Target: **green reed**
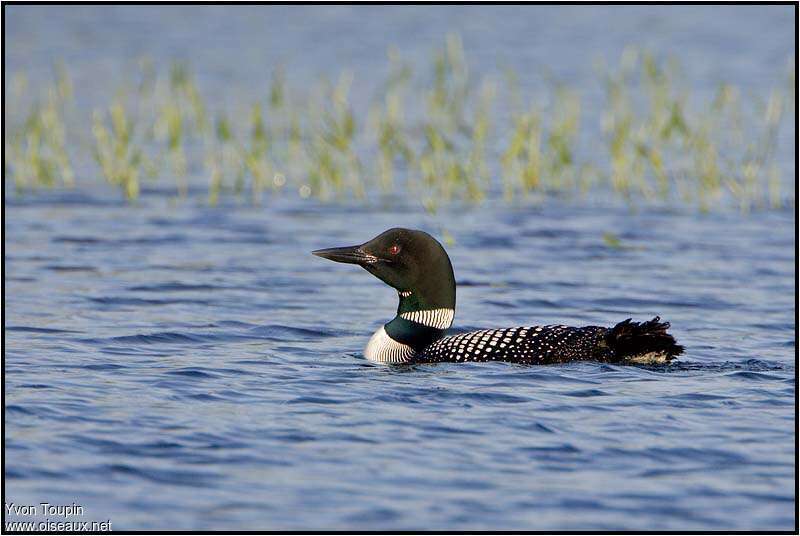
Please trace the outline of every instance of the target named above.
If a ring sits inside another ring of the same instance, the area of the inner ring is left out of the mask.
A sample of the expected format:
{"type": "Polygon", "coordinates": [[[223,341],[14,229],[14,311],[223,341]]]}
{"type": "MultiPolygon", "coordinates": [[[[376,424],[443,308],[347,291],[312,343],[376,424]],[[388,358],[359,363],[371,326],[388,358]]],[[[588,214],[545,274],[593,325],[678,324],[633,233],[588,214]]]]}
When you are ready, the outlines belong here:
{"type": "Polygon", "coordinates": [[[394,191],[396,168],[398,164],[407,170],[413,166],[417,157],[412,147],[412,142],[409,138],[405,115],[405,104],[412,73],[410,66],[403,62],[395,49],[389,49],[390,72],[381,94],[378,98],[380,103],[373,105],[368,123],[371,129],[370,134],[378,145],[378,154],[375,175],[382,192],[387,193],[394,191]]]}
{"type": "Polygon", "coordinates": [[[499,191],[509,202],[534,195],[539,202],[554,194],[585,196],[594,191],[609,191],[633,205],[662,202],[686,204],[705,210],[733,204],[742,209],[779,207],[786,202],[775,154],[786,116],[794,113],[794,70],[790,63],[785,84],[764,95],[743,95],[738,88],[722,83],[713,98],[698,97],[688,86],[676,60],[629,47],[612,66],[597,69],[605,95],[599,126],[585,122],[582,92],[552,79],[545,92],[533,98],[522,94],[513,71],[498,79],[471,74],[460,37],[451,34],[432,54],[431,67],[417,71],[394,48],[389,51],[389,72],[366,113],[352,105],[350,93],[356,82],[350,71],[300,91],[290,86],[282,68],[276,68],[262,97],[233,111],[210,106],[186,64],[174,63],[163,75],[150,61],[141,62],[138,82],[123,86],[109,104],[96,106],[90,121],[82,120],[73,105],[72,84],[65,68],[57,69],[54,83],[29,103],[24,75],[13,78],[10,90],[11,109],[28,111],[11,115],[6,127],[6,173],[19,192],[41,187],[70,187],[76,183],[74,162],[81,159],[82,124],[91,124],[91,154],[98,174],[132,201],[139,196],[143,176],[158,182],[170,176],[180,197],[186,196],[191,183],[207,182],[209,204],[217,204],[223,196],[247,197],[252,204],[285,190],[320,199],[367,198],[372,192],[387,196],[399,194],[415,199],[432,212],[452,199],[477,203],[499,191]],[[589,140],[584,133],[600,130],[602,138],[589,140]]]}
{"type": "Polygon", "coordinates": [[[142,150],[134,144],[135,124],[122,102],[114,102],[107,111],[94,110],[92,129],[95,140],[93,151],[94,158],[107,182],[121,188],[127,199],[134,200],[138,197],[140,190],[140,177],[144,156],[142,150]]]}
{"type": "MultiPolygon", "coordinates": [[[[67,148],[67,135],[66,117],[73,100],[73,88],[71,80],[63,65],[59,65],[56,70],[56,82],[35,98],[21,124],[6,126],[7,131],[6,144],[6,170],[13,179],[17,191],[30,190],[37,187],[52,187],[58,185],[69,187],[75,184],[75,173],[67,148]]],[[[27,77],[18,74],[11,83],[11,103],[21,102],[29,88],[27,77]]]]}

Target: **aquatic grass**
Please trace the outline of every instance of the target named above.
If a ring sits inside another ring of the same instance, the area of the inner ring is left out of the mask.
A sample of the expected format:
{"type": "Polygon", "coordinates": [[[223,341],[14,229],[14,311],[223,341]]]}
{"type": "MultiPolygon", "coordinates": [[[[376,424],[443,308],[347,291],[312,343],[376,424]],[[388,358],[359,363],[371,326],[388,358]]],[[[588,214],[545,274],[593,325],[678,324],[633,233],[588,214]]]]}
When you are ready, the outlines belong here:
{"type": "Polygon", "coordinates": [[[577,136],[580,126],[580,100],[577,94],[562,85],[558,85],[554,91],[553,115],[547,139],[547,148],[548,164],[546,176],[550,178],[550,188],[555,190],[564,189],[576,189],[577,181],[575,166],[576,157],[574,152],[577,142],[577,136]]]}
{"type": "Polygon", "coordinates": [[[233,128],[227,115],[221,114],[215,119],[213,137],[209,136],[206,140],[205,151],[206,155],[205,164],[206,170],[209,175],[209,185],[208,201],[211,206],[218,204],[221,193],[227,190],[240,194],[243,188],[244,181],[245,167],[240,157],[240,149],[234,136],[233,128]]]}
{"type": "Polygon", "coordinates": [[[301,186],[301,196],[316,195],[323,199],[329,199],[334,196],[341,199],[348,191],[357,198],[364,198],[365,190],[362,180],[362,165],[355,148],[355,142],[357,127],[355,116],[349,104],[349,90],[354,78],[351,72],[343,72],[335,85],[326,80],[313,101],[311,130],[309,134],[297,133],[303,139],[307,139],[305,149],[310,158],[310,169],[307,175],[308,183],[301,186]]]}
{"type": "Polygon", "coordinates": [[[485,155],[490,131],[495,85],[487,79],[482,80],[480,93],[476,98],[472,97],[469,75],[460,38],[456,35],[448,35],[444,48],[435,52],[431,87],[424,90],[426,107],[421,126],[424,144],[417,152],[418,156],[411,174],[423,203],[430,210],[434,210],[437,204],[457,198],[477,203],[484,199],[490,186],[489,181],[490,177],[485,155]]]}
{"type": "MultiPolygon", "coordinates": [[[[520,90],[514,73],[506,69],[499,84],[492,75],[477,78],[471,74],[461,39],[453,33],[433,52],[430,69],[416,70],[393,48],[389,50],[389,73],[364,114],[349,101],[354,75],[346,70],[331,81],[324,79],[303,92],[291,87],[281,66],[275,69],[262,97],[235,110],[211,109],[187,64],[174,63],[161,75],[152,61],[142,60],[136,81],[122,87],[110,103],[96,106],[91,120],[93,139],[91,152],[99,174],[132,201],[140,195],[142,177],[174,181],[178,197],[187,197],[190,183],[203,179],[207,184],[209,204],[217,204],[222,196],[233,195],[259,204],[268,190],[273,195],[285,190],[325,200],[366,199],[375,192],[388,196],[400,192],[432,212],[448,201],[480,202],[498,193],[509,202],[525,198],[542,202],[552,196],[584,196],[607,190],[634,206],[656,202],[686,204],[705,210],[734,205],[745,211],[755,208],[779,208],[789,201],[775,156],[786,116],[794,112],[794,68],[790,63],[785,84],[764,95],[745,95],[736,87],[722,83],[713,98],[698,98],[689,87],[677,61],[629,46],[612,66],[597,68],[605,96],[601,119],[602,144],[588,147],[583,132],[594,128],[583,120],[585,106],[580,91],[549,77],[544,93],[531,97],[520,90]]],[[[81,120],[71,107],[72,86],[65,68],[58,68],[54,83],[28,104],[28,115],[11,114],[6,127],[6,173],[20,192],[39,187],[69,187],[75,184],[74,159],[79,156],[81,120]]],[[[10,96],[17,109],[29,100],[23,75],[15,77],[10,96]]]]}
{"type": "Polygon", "coordinates": [[[262,105],[257,103],[252,106],[250,116],[250,126],[249,147],[242,147],[242,156],[244,164],[251,178],[251,186],[252,200],[257,203],[261,202],[263,190],[267,182],[267,178],[273,167],[268,154],[270,147],[270,140],[263,119],[262,105]]]}
{"type": "Polygon", "coordinates": [[[410,167],[416,159],[410,144],[405,138],[402,111],[402,101],[400,96],[394,92],[385,96],[384,108],[374,112],[375,129],[379,151],[377,163],[377,175],[380,186],[384,192],[392,192],[395,187],[395,162],[398,158],[402,159],[406,167],[410,167]]]}
{"type": "Polygon", "coordinates": [[[512,200],[519,189],[524,195],[541,188],[542,166],[542,133],[540,113],[533,109],[527,112],[518,113],[514,115],[511,139],[501,159],[504,181],[504,193],[507,200],[512,200]]]}
{"type": "Polygon", "coordinates": [[[176,61],[170,68],[168,84],[162,85],[161,91],[167,94],[159,96],[162,100],[154,126],[155,139],[166,145],[166,154],[171,172],[175,179],[179,196],[185,197],[188,190],[187,174],[188,164],[186,153],[186,145],[196,141],[209,132],[210,126],[206,111],[206,107],[187,65],[176,61]]]}
{"type": "Polygon", "coordinates": [[[486,197],[487,193],[491,186],[491,178],[490,169],[487,160],[487,150],[492,128],[492,110],[496,93],[496,85],[491,80],[484,80],[480,92],[471,124],[470,144],[466,172],[468,198],[472,201],[479,201],[486,197]]]}
{"type": "Polygon", "coordinates": [[[121,188],[128,200],[134,200],[138,197],[140,189],[139,179],[142,157],[142,151],[132,144],[134,124],[121,102],[116,102],[105,112],[98,109],[93,113],[93,132],[95,139],[93,155],[107,182],[121,188]]]}
{"type": "Polygon", "coordinates": [[[714,100],[699,111],[689,112],[689,90],[680,86],[681,76],[675,61],[658,62],[651,53],[628,49],[623,53],[618,70],[609,72],[606,79],[607,106],[603,124],[610,155],[610,186],[633,203],[635,197],[668,199],[672,194],[704,211],[724,203],[726,194],[732,195],[742,210],[764,205],[764,198],[769,197],[771,206],[778,208],[782,202],[779,191],[781,181],[775,180],[777,169],[771,164],[772,173],[765,167],[772,159],[783,114],[781,108],[785,94],[773,90],[766,105],[756,104],[755,108],[763,108],[762,117],[743,118],[738,90],[728,85],[721,85],[714,100]],[[641,84],[645,99],[642,105],[634,101],[635,91],[641,84]]]}
{"type": "Polygon", "coordinates": [[[379,147],[375,174],[382,193],[391,193],[395,187],[395,167],[399,164],[407,171],[413,167],[417,157],[412,147],[412,143],[408,136],[408,128],[405,121],[405,100],[412,74],[410,66],[402,61],[397,50],[391,47],[388,54],[390,65],[390,71],[382,92],[378,97],[379,104],[373,105],[368,122],[374,142],[379,147]]]}
{"type": "Polygon", "coordinates": [[[511,135],[500,160],[503,172],[504,196],[510,201],[518,192],[527,197],[532,192],[552,193],[557,192],[578,191],[587,184],[580,182],[584,172],[576,164],[575,149],[580,126],[580,101],[576,93],[557,83],[553,89],[550,107],[552,114],[547,123],[543,112],[544,106],[538,103],[530,103],[528,111],[516,112],[512,117],[511,135]]]}
{"type": "MultiPolygon", "coordinates": [[[[71,80],[62,64],[56,67],[56,81],[51,87],[47,87],[30,106],[28,113],[21,125],[6,125],[7,133],[5,150],[7,154],[6,170],[14,179],[16,191],[30,190],[38,187],[52,187],[58,185],[71,188],[75,182],[75,175],[67,147],[67,136],[66,115],[73,98],[73,88],[71,80]]],[[[12,83],[12,99],[17,102],[22,100],[22,95],[28,90],[28,81],[24,75],[17,75],[12,83]]]]}

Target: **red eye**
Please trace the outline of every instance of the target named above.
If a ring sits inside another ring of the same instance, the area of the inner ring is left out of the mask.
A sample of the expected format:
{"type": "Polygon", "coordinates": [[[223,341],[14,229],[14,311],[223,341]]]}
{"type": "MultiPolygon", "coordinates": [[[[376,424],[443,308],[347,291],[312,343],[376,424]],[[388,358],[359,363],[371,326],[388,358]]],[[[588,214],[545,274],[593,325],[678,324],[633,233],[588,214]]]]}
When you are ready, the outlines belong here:
{"type": "Polygon", "coordinates": [[[400,246],[396,244],[390,247],[388,251],[391,255],[396,255],[398,254],[400,250],[400,246]]]}

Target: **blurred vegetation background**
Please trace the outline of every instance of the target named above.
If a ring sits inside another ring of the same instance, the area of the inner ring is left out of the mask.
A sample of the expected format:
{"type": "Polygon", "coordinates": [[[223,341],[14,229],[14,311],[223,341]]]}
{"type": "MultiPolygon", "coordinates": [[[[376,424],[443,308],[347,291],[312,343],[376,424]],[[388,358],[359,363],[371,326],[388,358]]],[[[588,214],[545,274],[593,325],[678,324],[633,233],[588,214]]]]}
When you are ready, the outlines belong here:
{"type": "Polygon", "coordinates": [[[388,51],[389,73],[367,109],[356,109],[349,99],[355,76],[346,70],[333,79],[322,78],[312,87],[290,87],[283,68],[276,68],[260,97],[236,110],[221,109],[207,100],[188,63],[176,62],[161,73],[149,59],[139,61],[139,70],[104,102],[96,102],[89,116],[74,105],[75,86],[64,63],[54,66],[51,84],[32,86],[24,73],[14,73],[6,84],[5,179],[21,196],[46,188],[90,188],[105,181],[134,204],[146,187],[161,187],[162,194],[181,199],[199,190],[211,206],[228,197],[259,204],[271,195],[291,195],[302,198],[371,200],[399,196],[420,202],[429,212],[450,201],[477,203],[490,198],[542,202],[553,196],[583,199],[595,195],[611,195],[635,206],[663,203],[686,205],[703,210],[735,206],[742,210],[780,208],[794,203],[794,193],[787,188],[775,159],[780,129],[795,128],[795,60],[787,57],[783,83],[762,95],[722,82],[713,96],[693,94],[675,57],[660,57],[644,48],[628,47],[615,62],[595,64],[596,82],[604,94],[600,125],[585,122],[582,89],[548,78],[547,91],[533,99],[523,98],[513,70],[494,76],[473,76],[459,34],[445,37],[426,65],[411,65],[395,47],[388,51]],[[587,150],[578,133],[587,128],[600,135],[587,150]]]}

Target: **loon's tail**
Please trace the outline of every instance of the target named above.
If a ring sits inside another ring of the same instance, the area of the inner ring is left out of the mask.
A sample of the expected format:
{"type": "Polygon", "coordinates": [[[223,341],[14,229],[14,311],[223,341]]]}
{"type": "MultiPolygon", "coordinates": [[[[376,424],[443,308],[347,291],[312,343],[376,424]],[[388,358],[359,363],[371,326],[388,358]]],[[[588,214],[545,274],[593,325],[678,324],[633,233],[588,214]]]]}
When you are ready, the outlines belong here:
{"type": "Polygon", "coordinates": [[[605,340],[606,345],[613,351],[615,360],[643,364],[663,363],[668,362],[683,353],[684,347],[677,344],[673,336],[667,333],[670,326],[669,322],[660,322],[660,316],[648,321],[639,323],[633,322],[629,319],[619,323],[608,331],[605,340]]]}

